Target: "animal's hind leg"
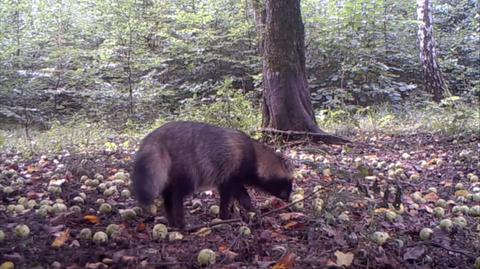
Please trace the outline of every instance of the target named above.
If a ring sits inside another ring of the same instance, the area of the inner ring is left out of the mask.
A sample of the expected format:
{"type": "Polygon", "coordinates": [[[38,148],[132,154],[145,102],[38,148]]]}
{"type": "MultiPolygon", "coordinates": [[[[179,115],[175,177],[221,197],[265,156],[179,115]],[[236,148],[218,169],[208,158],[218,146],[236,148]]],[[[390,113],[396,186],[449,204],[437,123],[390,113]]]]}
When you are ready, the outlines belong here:
{"type": "Polygon", "coordinates": [[[166,210],[167,216],[169,222],[169,226],[179,228],[185,228],[184,212],[184,208],[183,201],[184,196],[180,193],[173,191],[169,190],[165,190],[163,194],[165,210],[166,210]]]}
{"type": "Polygon", "coordinates": [[[255,209],[252,203],[251,197],[250,196],[248,192],[244,186],[240,186],[236,188],[235,189],[235,197],[243,208],[248,211],[254,211],[255,209]]]}
{"type": "Polygon", "coordinates": [[[225,220],[226,219],[230,219],[231,216],[230,207],[231,202],[233,193],[232,188],[229,184],[225,184],[220,186],[219,185],[220,201],[220,218],[225,220]]]}

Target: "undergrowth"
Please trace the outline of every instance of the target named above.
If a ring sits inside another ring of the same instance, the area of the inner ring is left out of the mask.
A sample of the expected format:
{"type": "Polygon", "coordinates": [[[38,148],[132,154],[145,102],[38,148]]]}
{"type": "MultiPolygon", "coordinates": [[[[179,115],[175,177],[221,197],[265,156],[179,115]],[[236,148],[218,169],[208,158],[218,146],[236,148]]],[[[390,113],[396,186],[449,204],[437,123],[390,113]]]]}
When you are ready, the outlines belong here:
{"type": "Polygon", "coordinates": [[[406,103],[399,107],[388,105],[360,108],[353,113],[346,109],[328,110],[323,110],[318,114],[317,119],[318,124],[327,131],[341,135],[349,135],[359,132],[380,132],[391,135],[400,134],[405,135],[419,133],[441,133],[448,136],[469,135],[479,136],[480,124],[480,111],[477,104],[464,103],[459,97],[454,96],[449,98],[444,99],[441,103],[410,104],[406,103]]]}
{"type": "MultiPolygon", "coordinates": [[[[209,104],[203,104],[193,99],[185,103],[178,114],[159,118],[152,124],[145,125],[140,122],[129,121],[125,123],[123,130],[119,131],[106,127],[105,123],[94,123],[81,118],[74,118],[66,123],[54,122],[48,131],[30,131],[28,138],[23,130],[19,129],[14,131],[0,131],[0,150],[17,153],[27,157],[37,154],[57,153],[66,150],[70,152],[134,150],[141,138],[154,129],[169,121],[176,120],[194,120],[242,130],[253,136],[258,135],[257,131],[260,125],[260,114],[243,94],[232,92],[226,80],[225,86],[218,89],[217,94],[209,104]]],[[[480,113],[476,105],[462,102],[459,98],[451,97],[438,104],[430,103],[422,105],[405,104],[400,108],[389,105],[374,107],[359,108],[353,112],[347,109],[323,110],[317,114],[317,122],[322,129],[338,135],[351,136],[358,132],[377,133],[383,133],[391,135],[412,135],[416,133],[441,133],[449,136],[468,135],[479,136],[480,113]]]]}
{"type": "Polygon", "coordinates": [[[1,131],[0,136],[4,137],[4,143],[0,147],[3,151],[7,151],[13,153],[20,153],[22,156],[27,157],[37,154],[41,154],[58,153],[63,151],[76,152],[82,152],[94,149],[99,149],[100,146],[108,149],[108,144],[112,137],[121,135],[112,129],[106,128],[105,124],[88,122],[84,119],[75,118],[65,123],[53,122],[51,127],[48,131],[29,130],[28,133],[23,129],[18,129],[10,131],[1,131]]]}
{"type": "Polygon", "coordinates": [[[261,114],[259,110],[253,106],[251,101],[248,99],[248,95],[235,90],[231,88],[232,83],[232,79],[225,79],[222,85],[219,86],[215,95],[199,102],[196,98],[187,99],[180,110],[179,117],[180,120],[189,120],[203,122],[231,128],[240,129],[252,135],[257,131],[260,126],[261,118],[261,114]]]}

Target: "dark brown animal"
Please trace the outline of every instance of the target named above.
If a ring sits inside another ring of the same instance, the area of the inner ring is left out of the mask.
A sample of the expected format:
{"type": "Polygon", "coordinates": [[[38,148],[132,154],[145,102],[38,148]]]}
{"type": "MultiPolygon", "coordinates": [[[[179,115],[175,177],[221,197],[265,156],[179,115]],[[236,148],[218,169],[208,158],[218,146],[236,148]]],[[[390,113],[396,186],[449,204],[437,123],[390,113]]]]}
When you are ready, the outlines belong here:
{"type": "Polygon", "coordinates": [[[230,218],[230,206],[232,199],[237,199],[242,207],[249,211],[254,209],[249,194],[244,186],[253,186],[285,200],[289,198],[292,190],[292,173],[285,159],[273,150],[239,131],[196,122],[170,122],[157,129],[145,137],[135,158],[133,174],[133,187],[135,196],[143,206],[151,205],[156,197],[162,196],[170,226],[181,228],[185,227],[183,201],[186,196],[194,192],[213,188],[217,188],[220,194],[220,218],[225,219],[230,218]]]}

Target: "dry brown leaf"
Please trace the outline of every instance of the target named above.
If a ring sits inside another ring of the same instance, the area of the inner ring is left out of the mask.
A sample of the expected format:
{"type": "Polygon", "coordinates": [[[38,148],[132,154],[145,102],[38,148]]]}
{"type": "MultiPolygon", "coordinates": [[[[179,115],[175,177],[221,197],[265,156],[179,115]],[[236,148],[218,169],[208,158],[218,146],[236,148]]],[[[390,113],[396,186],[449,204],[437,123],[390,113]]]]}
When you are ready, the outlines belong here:
{"type": "Polygon", "coordinates": [[[97,216],[93,215],[85,215],[84,218],[84,220],[90,223],[97,224],[101,223],[100,222],[100,220],[97,216]]]}
{"type": "Polygon", "coordinates": [[[406,260],[417,260],[421,258],[424,254],[426,250],[425,247],[426,246],[417,246],[406,249],[406,250],[403,257],[406,260]]]}
{"type": "Polygon", "coordinates": [[[329,176],[322,175],[322,179],[327,182],[329,183],[333,181],[333,176],[329,175],[329,176]]]}
{"type": "Polygon", "coordinates": [[[283,201],[275,197],[270,197],[272,198],[267,199],[263,205],[261,205],[261,207],[269,210],[277,209],[282,207],[286,205],[287,204],[283,201]]]}
{"type": "Polygon", "coordinates": [[[219,252],[226,256],[229,260],[234,260],[239,254],[235,252],[231,251],[227,245],[221,245],[219,248],[219,252]]]}
{"type": "Polygon", "coordinates": [[[444,187],[451,187],[453,186],[453,182],[450,180],[446,180],[440,183],[443,184],[444,187]]]}
{"type": "Polygon", "coordinates": [[[35,165],[29,165],[27,168],[27,173],[32,174],[30,173],[37,172],[39,171],[39,167],[35,165]]]}
{"type": "Polygon", "coordinates": [[[354,256],[354,254],[350,252],[345,253],[340,251],[336,251],[335,254],[337,261],[336,262],[337,266],[344,266],[348,267],[352,264],[354,256]]]}
{"type": "Polygon", "coordinates": [[[95,263],[87,263],[85,266],[85,268],[90,269],[100,269],[107,268],[107,265],[103,263],[99,262],[95,263]]]}
{"type": "Polygon", "coordinates": [[[295,259],[296,255],[294,253],[290,252],[288,252],[271,268],[274,269],[288,269],[293,268],[293,267],[295,263],[295,259]]]}
{"type": "Polygon", "coordinates": [[[389,209],[385,208],[381,207],[383,208],[378,208],[374,210],[374,214],[382,215],[385,214],[385,213],[390,211],[389,209]]]}
{"type": "Polygon", "coordinates": [[[229,249],[229,246],[224,244],[223,244],[221,245],[220,245],[218,249],[219,249],[219,252],[221,252],[229,249]]]}
{"type": "Polygon", "coordinates": [[[275,241],[280,242],[288,240],[295,240],[292,238],[287,236],[280,233],[268,230],[264,230],[263,232],[262,230],[260,237],[262,240],[269,241],[275,241]]]}
{"type": "Polygon", "coordinates": [[[327,268],[336,268],[337,266],[337,265],[333,260],[329,259],[328,260],[326,266],[327,264],[327,268]]]}
{"type": "Polygon", "coordinates": [[[125,255],[127,256],[122,256],[120,260],[122,261],[120,262],[127,263],[134,263],[139,259],[135,256],[131,256],[125,255]]]}
{"type": "Polygon", "coordinates": [[[146,224],[142,222],[138,224],[137,227],[137,231],[142,232],[146,230],[146,224]]]}
{"type": "Polygon", "coordinates": [[[469,191],[467,190],[459,190],[455,192],[455,196],[458,197],[462,196],[464,197],[468,195],[469,193],[469,191]]]}
{"type": "Polygon", "coordinates": [[[289,222],[285,225],[284,226],[285,229],[296,229],[304,227],[304,224],[302,223],[300,223],[296,221],[291,221],[289,222]]]}
{"type": "Polygon", "coordinates": [[[60,248],[61,247],[67,242],[70,237],[70,233],[69,229],[68,229],[64,231],[59,233],[59,234],[53,242],[52,245],[52,247],[56,248],[60,248]]]}
{"type": "Polygon", "coordinates": [[[197,231],[194,233],[192,234],[199,236],[204,237],[210,234],[211,233],[211,229],[207,227],[202,227],[204,228],[201,228],[197,231]]]}
{"type": "Polygon", "coordinates": [[[298,212],[289,212],[287,213],[283,213],[279,214],[280,218],[284,221],[286,221],[298,219],[305,217],[305,214],[298,212]]]}
{"type": "Polygon", "coordinates": [[[26,194],[28,199],[37,199],[42,198],[43,194],[44,195],[43,193],[39,193],[34,191],[30,191],[26,194]]]}
{"type": "Polygon", "coordinates": [[[439,199],[438,195],[434,192],[431,192],[427,194],[423,197],[427,202],[435,202],[439,199]]]}

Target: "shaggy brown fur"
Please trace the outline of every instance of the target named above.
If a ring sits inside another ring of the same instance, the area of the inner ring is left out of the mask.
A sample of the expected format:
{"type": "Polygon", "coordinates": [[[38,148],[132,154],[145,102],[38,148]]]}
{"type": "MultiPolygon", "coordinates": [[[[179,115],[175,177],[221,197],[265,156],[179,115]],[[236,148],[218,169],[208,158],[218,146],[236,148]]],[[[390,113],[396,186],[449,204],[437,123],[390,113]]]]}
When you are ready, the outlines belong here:
{"type": "Polygon", "coordinates": [[[144,138],[135,159],[133,174],[133,181],[134,193],[141,204],[145,206],[152,204],[155,198],[162,195],[170,226],[182,228],[185,226],[183,201],[186,196],[196,191],[214,188],[218,188],[220,195],[220,217],[227,220],[230,216],[230,205],[232,198],[238,200],[241,206],[248,210],[253,210],[251,199],[245,186],[253,186],[283,199],[288,199],[292,189],[292,173],[284,158],[272,149],[252,139],[242,132],[234,130],[196,122],[172,122],[164,125],[151,133],[144,138]]]}

